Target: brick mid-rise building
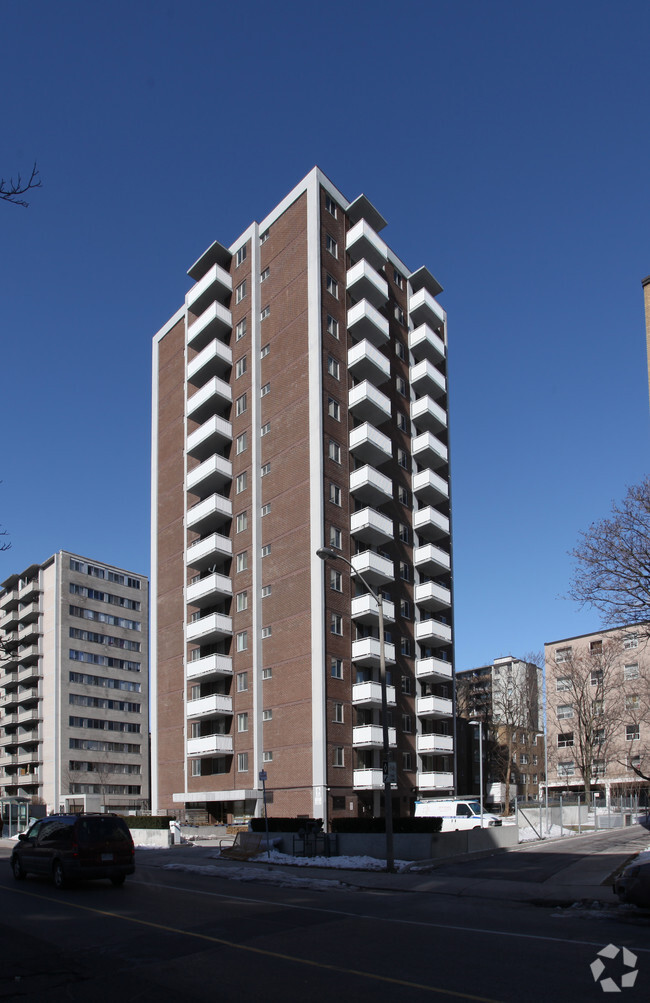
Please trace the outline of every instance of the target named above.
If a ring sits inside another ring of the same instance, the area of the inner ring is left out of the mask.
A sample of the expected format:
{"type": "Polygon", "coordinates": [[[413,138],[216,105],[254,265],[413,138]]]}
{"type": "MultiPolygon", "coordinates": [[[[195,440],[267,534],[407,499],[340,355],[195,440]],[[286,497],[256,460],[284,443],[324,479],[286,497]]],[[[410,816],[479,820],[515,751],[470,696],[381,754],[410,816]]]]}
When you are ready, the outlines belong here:
{"type": "Polygon", "coordinates": [[[152,648],[154,808],[202,808],[218,819],[261,813],[261,770],[266,770],[270,814],[324,817],[381,812],[382,808],[382,733],[377,604],[343,562],[321,563],[315,552],[325,544],[348,560],[384,598],[391,754],[398,769],[392,811],[407,815],[416,797],[453,790],[453,684],[446,315],[435,299],[442,289],[426,267],[412,272],[379,236],[386,222],[364,195],[350,203],[316,167],[261,223],[253,223],[227,247],[215,241],[188,271],[192,284],[183,306],[155,336],[153,369],[152,648]]]}

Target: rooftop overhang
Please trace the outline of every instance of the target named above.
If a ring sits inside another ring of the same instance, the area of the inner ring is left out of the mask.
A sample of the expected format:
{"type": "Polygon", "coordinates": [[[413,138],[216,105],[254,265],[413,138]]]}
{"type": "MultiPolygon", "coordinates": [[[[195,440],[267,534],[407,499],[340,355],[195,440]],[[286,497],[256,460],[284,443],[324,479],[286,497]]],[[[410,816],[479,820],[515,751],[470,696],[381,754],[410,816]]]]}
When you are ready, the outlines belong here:
{"type": "Polygon", "coordinates": [[[232,256],[231,252],[223,245],[219,241],[214,241],[188,270],[187,275],[196,281],[200,280],[212,266],[216,263],[226,270],[229,269],[232,256]]]}
{"type": "Polygon", "coordinates": [[[424,265],[410,274],[408,278],[414,291],[424,288],[434,297],[440,294],[443,290],[443,288],[428,269],[424,265]]]}
{"type": "Polygon", "coordinates": [[[347,213],[348,217],[353,225],[361,219],[365,219],[376,233],[380,232],[388,223],[384,218],[363,193],[348,205],[347,213]]]}

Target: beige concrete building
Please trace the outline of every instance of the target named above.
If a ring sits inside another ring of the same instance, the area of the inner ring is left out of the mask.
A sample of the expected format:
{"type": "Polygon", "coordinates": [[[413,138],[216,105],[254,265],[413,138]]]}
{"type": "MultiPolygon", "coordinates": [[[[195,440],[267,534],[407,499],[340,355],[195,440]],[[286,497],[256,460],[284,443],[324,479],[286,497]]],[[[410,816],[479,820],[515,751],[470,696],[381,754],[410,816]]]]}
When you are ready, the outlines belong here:
{"type": "Polygon", "coordinates": [[[3,797],[20,797],[46,804],[49,812],[72,806],[127,811],[149,805],[148,708],[148,581],[146,577],[61,550],[42,564],[34,564],[2,582],[0,594],[0,639],[4,656],[0,662],[0,790],[3,797]]]}
{"type": "Polygon", "coordinates": [[[632,628],[613,629],[551,642],[545,645],[547,684],[548,776],[550,795],[565,791],[580,792],[589,789],[609,795],[647,794],[649,785],[639,773],[650,776],[650,648],[646,639],[632,628]]]}
{"type": "Polygon", "coordinates": [[[152,619],[153,797],[156,808],[198,808],[219,819],[262,812],[260,771],[265,770],[272,815],[326,817],[380,812],[383,786],[378,606],[342,562],[321,563],[315,552],[324,545],[336,549],[383,595],[388,673],[389,739],[398,777],[393,789],[393,812],[407,815],[416,797],[453,789],[453,685],[446,316],[436,299],[442,288],[426,268],[411,270],[380,236],[386,221],[363,194],[350,202],[316,167],[259,223],[255,222],[227,246],[214,241],[189,269],[191,284],[183,305],[154,338],[153,373],[152,619]]]}

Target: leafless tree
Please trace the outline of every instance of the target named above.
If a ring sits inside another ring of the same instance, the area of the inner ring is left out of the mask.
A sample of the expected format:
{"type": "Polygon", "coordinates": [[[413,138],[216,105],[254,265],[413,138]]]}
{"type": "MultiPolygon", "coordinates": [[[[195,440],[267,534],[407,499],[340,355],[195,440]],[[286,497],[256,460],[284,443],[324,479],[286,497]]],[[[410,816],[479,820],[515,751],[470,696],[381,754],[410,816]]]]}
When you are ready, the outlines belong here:
{"type": "Polygon", "coordinates": [[[492,712],[490,754],[491,774],[505,787],[505,802],[504,811],[507,816],[510,811],[510,791],[512,785],[517,786],[513,778],[516,774],[515,755],[520,744],[517,739],[533,730],[537,731],[539,725],[538,716],[539,696],[536,670],[530,667],[527,660],[516,660],[502,666],[499,674],[494,676],[492,692],[492,712]]]}
{"type": "Polygon", "coordinates": [[[13,177],[6,181],[4,178],[0,179],[0,200],[4,200],[23,207],[29,207],[29,202],[19,197],[31,190],[42,186],[36,163],[34,163],[30,176],[25,182],[19,173],[14,181],[13,177]]]}
{"type": "Polygon", "coordinates": [[[623,502],[613,504],[610,517],[594,523],[582,534],[578,546],[570,553],[576,564],[568,595],[582,606],[590,606],[600,611],[607,626],[635,625],[643,635],[650,638],[650,478],[646,478],[640,485],[629,487],[623,502]]]}

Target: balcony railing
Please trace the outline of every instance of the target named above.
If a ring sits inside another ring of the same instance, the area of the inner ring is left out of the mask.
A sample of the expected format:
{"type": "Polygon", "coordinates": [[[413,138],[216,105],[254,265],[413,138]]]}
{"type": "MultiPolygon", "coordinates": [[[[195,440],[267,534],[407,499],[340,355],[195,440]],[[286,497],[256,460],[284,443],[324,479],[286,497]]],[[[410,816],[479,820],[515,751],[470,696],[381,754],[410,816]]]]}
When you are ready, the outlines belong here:
{"type": "Polygon", "coordinates": [[[417,362],[425,359],[432,363],[440,363],[445,358],[446,352],[444,341],[436,332],[426,324],[423,324],[409,332],[409,347],[417,362]]]}
{"type": "Polygon", "coordinates": [[[430,506],[426,506],[415,511],[413,515],[413,529],[419,534],[420,538],[428,541],[448,537],[450,533],[450,525],[448,517],[439,512],[438,510],[430,506]]]}
{"type": "Polygon", "coordinates": [[[195,643],[208,644],[232,635],[232,617],[221,614],[213,613],[187,624],[187,630],[186,634],[188,642],[195,643]]]}
{"type": "Polygon", "coordinates": [[[437,610],[448,609],[451,605],[451,591],[447,588],[434,582],[426,582],[415,585],[414,596],[415,602],[421,609],[430,610],[437,610]]]}
{"type": "MultiPolygon", "coordinates": [[[[378,622],[378,607],[374,598],[368,594],[353,597],[351,604],[351,618],[358,623],[377,626],[378,622]]],[[[384,622],[394,622],[395,616],[394,602],[388,600],[382,599],[382,607],[384,622]]]]}
{"type": "Polygon", "coordinates": [[[453,703],[451,699],[443,697],[433,696],[416,697],[416,714],[421,717],[442,718],[451,717],[453,708],[453,703]]]}
{"type": "Polygon", "coordinates": [[[231,677],[233,673],[232,660],[230,656],[216,654],[212,654],[200,658],[188,660],[186,664],[186,674],[188,680],[202,679],[206,681],[211,678],[231,677]]]}
{"type": "MultiPolygon", "coordinates": [[[[382,703],[382,690],[381,683],[376,681],[366,681],[353,684],[352,691],[352,703],[356,706],[368,706],[381,707],[382,703]]],[[[387,685],[387,706],[396,706],[396,692],[395,687],[391,685],[387,685]]]]}
{"type": "Polygon", "coordinates": [[[190,756],[199,756],[220,753],[229,754],[233,754],[233,740],[231,736],[225,735],[212,735],[187,740],[187,754],[190,756]]]}
{"type": "Polygon", "coordinates": [[[197,532],[202,532],[209,527],[217,529],[232,518],[232,501],[220,494],[215,493],[190,507],[187,512],[186,523],[187,527],[197,532]]]}
{"type": "Polygon", "coordinates": [[[232,312],[222,304],[214,301],[207,307],[199,317],[188,326],[187,333],[187,345],[200,350],[210,341],[216,337],[224,338],[228,337],[232,329],[232,312]]]}
{"type": "Polygon", "coordinates": [[[205,491],[212,492],[224,487],[232,478],[232,463],[223,457],[215,454],[198,465],[187,473],[187,484],[188,490],[197,493],[205,491]]]}
{"type": "Polygon", "coordinates": [[[353,513],[350,518],[350,533],[358,539],[376,545],[394,539],[393,521],[371,507],[367,507],[359,511],[353,513]]]}
{"type": "Polygon", "coordinates": [[[348,270],[346,276],[346,284],[349,294],[356,300],[366,299],[376,307],[382,307],[388,298],[388,285],[386,281],[372,265],[363,258],[348,270]]]}
{"type": "Polygon", "coordinates": [[[358,460],[378,466],[392,459],[392,440],[366,421],[361,425],[351,430],[349,437],[349,446],[350,450],[358,460]]]}
{"type": "Polygon", "coordinates": [[[389,398],[368,381],[364,380],[349,390],[348,406],[355,416],[363,421],[367,421],[376,426],[380,425],[391,417],[391,403],[389,398]]]}
{"type": "Polygon", "coordinates": [[[357,790],[378,790],[384,788],[383,774],[381,769],[358,769],[353,771],[353,787],[357,790]]]}
{"type": "Polygon", "coordinates": [[[189,455],[202,460],[213,454],[226,443],[232,442],[232,424],[220,416],[213,415],[201,425],[188,435],[186,451],[189,455]]]}
{"type": "Polygon", "coordinates": [[[373,467],[367,464],[362,467],[351,472],[349,478],[349,491],[362,503],[375,504],[381,504],[392,500],[393,494],[393,487],[392,480],[379,472],[373,467]]]}
{"type": "Polygon", "coordinates": [[[210,718],[225,715],[231,715],[233,711],[233,702],[231,696],[219,694],[213,694],[208,696],[187,701],[187,718],[210,718]]]}
{"type": "Polygon", "coordinates": [[[390,380],[390,363],[387,357],[382,354],[369,340],[365,339],[351,347],[348,351],[348,369],[354,374],[355,380],[368,379],[376,385],[380,385],[390,380]]]}
{"type": "Polygon", "coordinates": [[[420,754],[448,754],[453,752],[453,736],[449,735],[433,734],[422,734],[417,736],[416,743],[417,752],[420,754]]]}
{"type": "Polygon", "coordinates": [[[413,556],[413,562],[415,567],[420,571],[433,576],[450,571],[451,562],[450,555],[442,549],[431,543],[427,543],[414,549],[413,556]]]}
{"type": "Polygon", "coordinates": [[[416,436],[412,441],[412,458],[421,466],[425,466],[434,469],[436,469],[448,463],[448,449],[439,439],[430,432],[427,431],[416,436]]]}
{"type": "Polygon", "coordinates": [[[437,643],[450,644],[452,639],[452,630],[450,625],[439,621],[435,619],[426,619],[415,623],[415,638],[418,643],[429,642],[434,645],[437,643]]]}
{"type": "Polygon", "coordinates": [[[414,494],[419,498],[422,503],[435,505],[447,501],[449,497],[449,486],[446,480],[431,470],[425,469],[412,475],[412,486],[414,494]]]}
{"type": "Polygon", "coordinates": [[[394,580],[394,565],[391,560],[371,551],[363,551],[363,552],[353,555],[351,561],[353,567],[371,586],[394,580]]]}
{"type": "Polygon", "coordinates": [[[427,430],[434,432],[438,432],[447,428],[447,414],[443,407],[438,404],[432,397],[425,395],[411,402],[411,419],[419,431],[427,430]]]}
{"type": "Polygon", "coordinates": [[[347,312],[347,327],[353,338],[360,339],[365,338],[370,341],[376,346],[381,346],[389,340],[389,322],[368,300],[364,299],[354,304],[347,312]]]}
{"type": "Polygon", "coordinates": [[[365,259],[370,262],[375,269],[379,270],[386,263],[388,251],[385,243],[365,220],[361,219],[346,233],[346,249],[354,259],[365,259]]]}
{"type": "Polygon", "coordinates": [[[225,304],[232,292],[233,285],[231,275],[216,262],[197,283],[187,292],[186,305],[195,315],[200,315],[212,300],[218,299],[225,304]]]}
{"type": "MultiPolygon", "coordinates": [[[[352,660],[355,664],[363,666],[372,666],[377,667],[380,663],[380,642],[378,638],[371,637],[367,637],[352,641],[352,660]]],[[[386,642],[384,647],[385,664],[395,664],[395,648],[394,644],[386,642]]]]}
{"type": "Polygon", "coordinates": [[[220,598],[232,595],[232,583],[230,578],[222,574],[214,573],[187,587],[186,598],[188,605],[200,607],[215,605],[220,598]]]}
{"type": "MultiPolygon", "coordinates": [[[[352,731],[353,737],[353,747],[381,748],[383,745],[383,729],[381,725],[364,725],[353,727],[352,731]]],[[[388,730],[389,746],[392,748],[396,746],[396,729],[390,726],[388,730]]]]}
{"type": "Polygon", "coordinates": [[[410,381],[413,388],[415,389],[419,396],[424,395],[436,399],[442,396],[446,393],[446,378],[427,360],[422,361],[410,367],[410,381]]]}
{"type": "Polygon", "coordinates": [[[453,773],[449,772],[418,772],[416,782],[419,789],[422,790],[451,791],[453,788],[453,773]]]}
{"type": "Polygon", "coordinates": [[[420,288],[410,297],[409,304],[409,313],[415,325],[423,323],[427,324],[434,330],[443,327],[446,316],[445,312],[426,288],[420,288]]]}

